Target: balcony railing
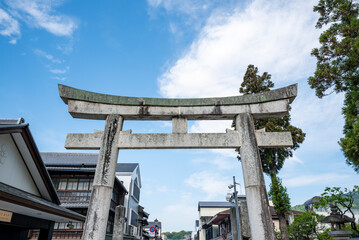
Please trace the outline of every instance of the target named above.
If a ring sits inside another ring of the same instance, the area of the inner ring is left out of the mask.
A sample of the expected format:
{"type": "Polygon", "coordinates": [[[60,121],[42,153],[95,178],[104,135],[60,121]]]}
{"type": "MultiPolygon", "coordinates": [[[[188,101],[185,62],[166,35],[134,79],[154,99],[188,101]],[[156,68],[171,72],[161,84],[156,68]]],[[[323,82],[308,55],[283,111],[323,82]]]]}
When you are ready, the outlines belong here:
{"type": "MultiPolygon", "coordinates": [[[[81,239],[83,231],[84,230],[54,230],[52,237],[52,239],[81,239]]],[[[33,230],[30,234],[29,239],[38,239],[39,235],[39,230],[33,230]]]]}
{"type": "Polygon", "coordinates": [[[91,191],[63,191],[59,190],[57,191],[60,201],[64,203],[67,202],[89,202],[91,195],[91,191]]]}

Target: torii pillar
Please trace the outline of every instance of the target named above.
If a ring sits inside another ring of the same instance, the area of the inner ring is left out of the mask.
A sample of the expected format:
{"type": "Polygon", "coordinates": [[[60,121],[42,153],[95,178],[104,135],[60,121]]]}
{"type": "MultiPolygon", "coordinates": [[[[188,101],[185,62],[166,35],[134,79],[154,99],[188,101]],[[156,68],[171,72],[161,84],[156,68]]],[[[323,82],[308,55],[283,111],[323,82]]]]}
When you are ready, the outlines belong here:
{"type": "Polygon", "coordinates": [[[258,94],[219,98],[177,99],[137,98],[100,94],[77,89],[62,85],[59,85],[60,96],[67,105],[70,113],[74,118],[97,119],[106,119],[105,131],[91,134],[68,134],[65,145],[66,149],[100,149],[91,198],[83,236],[83,240],[101,240],[105,239],[107,221],[115,176],[115,171],[119,149],[168,149],[197,148],[201,149],[216,148],[240,148],[243,172],[251,231],[251,238],[255,240],[274,240],[274,233],[258,147],[267,148],[289,147],[293,145],[290,132],[275,132],[255,131],[253,118],[281,117],[288,113],[289,105],[297,95],[297,85],[292,85],[287,87],[258,94]],[[172,120],[172,134],[132,134],[131,130],[122,131],[123,120],[172,120]],[[236,119],[236,130],[228,130],[224,133],[187,133],[187,120],[232,120],[236,119]]]}

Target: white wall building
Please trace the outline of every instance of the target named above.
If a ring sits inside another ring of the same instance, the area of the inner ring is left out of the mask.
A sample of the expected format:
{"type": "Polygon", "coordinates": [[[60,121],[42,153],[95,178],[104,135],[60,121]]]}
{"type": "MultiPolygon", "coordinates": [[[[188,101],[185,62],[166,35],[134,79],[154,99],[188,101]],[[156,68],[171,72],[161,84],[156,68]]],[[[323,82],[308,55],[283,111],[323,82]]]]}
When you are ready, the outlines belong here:
{"type": "Polygon", "coordinates": [[[138,231],[138,223],[139,215],[138,210],[140,198],[141,180],[139,167],[139,163],[118,163],[116,170],[116,177],[121,181],[122,181],[128,192],[127,196],[126,194],[124,203],[126,210],[125,217],[126,215],[127,220],[125,224],[125,233],[139,239],[141,235],[138,231]]]}
{"type": "MultiPolygon", "coordinates": [[[[225,210],[230,209],[233,204],[229,202],[217,202],[213,201],[213,202],[209,201],[203,202],[200,201],[198,204],[199,218],[199,240],[206,240],[206,230],[204,227],[207,222],[215,215],[220,212],[225,210]]],[[[207,229],[207,239],[210,239],[219,234],[218,230],[219,231],[217,226],[215,226],[209,230],[213,231],[209,233],[207,229]]]]}

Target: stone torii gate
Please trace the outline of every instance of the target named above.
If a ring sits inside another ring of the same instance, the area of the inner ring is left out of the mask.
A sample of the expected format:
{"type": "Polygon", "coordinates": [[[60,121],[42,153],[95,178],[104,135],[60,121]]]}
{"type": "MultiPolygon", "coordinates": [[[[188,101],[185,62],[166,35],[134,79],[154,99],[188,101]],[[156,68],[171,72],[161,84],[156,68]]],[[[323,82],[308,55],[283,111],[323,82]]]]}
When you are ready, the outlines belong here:
{"type": "Polygon", "coordinates": [[[119,149],[168,149],[197,148],[201,149],[218,148],[240,148],[240,151],[252,238],[254,240],[274,240],[273,226],[258,148],[268,148],[289,147],[293,145],[290,132],[266,132],[262,130],[255,130],[253,120],[274,117],[282,117],[288,113],[289,105],[297,95],[297,85],[290,86],[258,94],[218,98],[176,99],[143,98],[116,96],[90,92],[73,88],[63,85],[59,85],[60,96],[67,105],[69,113],[75,118],[106,120],[104,131],[96,131],[92,134],[68,134],[65,145],[66,149],[100,149],[91,198],[83,235],[84,240],[98,240],[105,239],[107,221],[115,176],[115,171],[119,149]],[[123,120],[172,120],[172,134],[132,134],[131,130],[122,131],[123,120]],[[226,130],[226,133],[187,133],[187,120],[232,120],[235,119],[236,130],[226,130]]]}

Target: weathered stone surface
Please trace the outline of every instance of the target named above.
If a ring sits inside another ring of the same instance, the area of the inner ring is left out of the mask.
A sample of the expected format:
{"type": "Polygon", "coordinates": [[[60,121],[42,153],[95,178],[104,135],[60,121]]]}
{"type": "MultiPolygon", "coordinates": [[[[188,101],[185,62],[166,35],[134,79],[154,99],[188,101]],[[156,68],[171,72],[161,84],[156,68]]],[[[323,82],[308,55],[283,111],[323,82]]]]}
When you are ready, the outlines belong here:
{"type": "Polygon", "coordinates": [[[253,118],[257,119],[283,116],[288,113],[289,105],[297,95],[297,85],[293,85],[283,88],[257,94],[219,98],[183,99],[164,99],[124,97],[95,93],[59,85],[60,96],[68,106],[69,113],[75,118],[96,119],[107,119],[105,131],[92,134],[68,134],[66,142],[66,148],[73,149],[100,149],[100,152],[89,211],[87,217],[83,239],[104,239],[108,213],[115,173],[116,162],[119,148],[135,149],[160,148],[241,148],[241,155],[251,231],[251,239],[258,240],[274,240],[273,225],[269,210],[269,206],[258,149],[258,147],[287,147],[292,146],[291,133],[267,133],[263,131],[254,132],[253,118]],[[129,131],[121,132],[123,119],[128,120],[173,120],[173,134],[133,134],[129,131]],[[187,133],[187,120],[231,120],[235,118],[238,131],[228,131],[224,133],[187,133]]]}
{"type": "Polygon", "coordinates": [[[117,205],[115,211],[114,227],[113,232],[113,240],[123,240],[124,232],[125,214],[125,207],[121,205],[117,205]]]}
{"type": "Polygon", "coordinates": [[[102,142],[98,159],[91,197],[87,215],[82,240],[104,240],[106,235],[106,229],[109,210],[115,176],[115,171],[117,162],[118,154],[117,142],[119,137],[119,134],[122,129],[123,123],[123,117],[116,115],[109,115],[106,121],[105,130],[102,135],[102,142]]]}
{"type": "Polygon", "coordinates": [[[242,144],[240,151],[246,195],[252,239],[259,240],[274,240],[274,235],[273,224],[269,208],[269,204],[264,179],[262,167],[256,140],[254,132],[255,132],[253,121],[253,119],[249,113],[238,114],[236,121],[236,129],[238,129],[240,133],[242,144]]]}
{"type": "Polygon", "coordinates": [[[241,231],[243,237],[250,238],[251,236],[250,232],[250,228],[248,212],[247,201],[245,200],[241,200],[239,203],[240,206],[239,211],[240,209],[241,231]]]}
{"type": "MultiPolygon", "coordinates": [[[[199,149],[214,148],[237,148],[241,146],[241,139],[238,131],[229,131],[226,133],[186,133],[164,134],[131,134],[127,131],[120,133],[117,147],[120,149],[172,149],[195,148],[199,149]]],[[[255,133],[259,148],[260,147],[291,147],[293,144],[290,132],[260,132],[255,133]]],[[[99,149],[101,141],[101,134],[97,133],[93,134],[68,134],[66,139],[65,146],[68,149],[99,149]]]]}
{"type": "Polygon", "coordinates": [[[290,99],[285,99],[275,100],[270,102],[256,103],[245,105],[223,105],[201,106],[133,106],[97,103],[68,99],[68,111],[74,118],[95,119],[104,120],[108,114],[119,114],[126,120],[172,120],[173,117],[186,118],[189,120],[233,120],[237,114],[248,112],[252,114],[255,119],[274,117],[280,117],[286,115],[288,112],[290,99]]]}
{"type": "Polygon", "coordinates": [[[186,118],[182,118],[176,117],[177,118],[172,118],[172,133],[187,133],[187,120],[186,118]]]}
{"type": "Polygon", "coordinates": [[[283,99],[291,99],[291,101],[297,96],[297,84],[291,85],[290,86],[261,93],[237,96],[227,97],[201,98],[187,99],[183,98],[179,99],[152,98],[132,97],[119,96],[97,93],[74,88],[59,84],[58,87],[60,96],[67,105],[68,100],[76,100],[97,103],[134,106],[203,106],[226,105],[241,105],[246,104],[266,102],[283,99]]]}

